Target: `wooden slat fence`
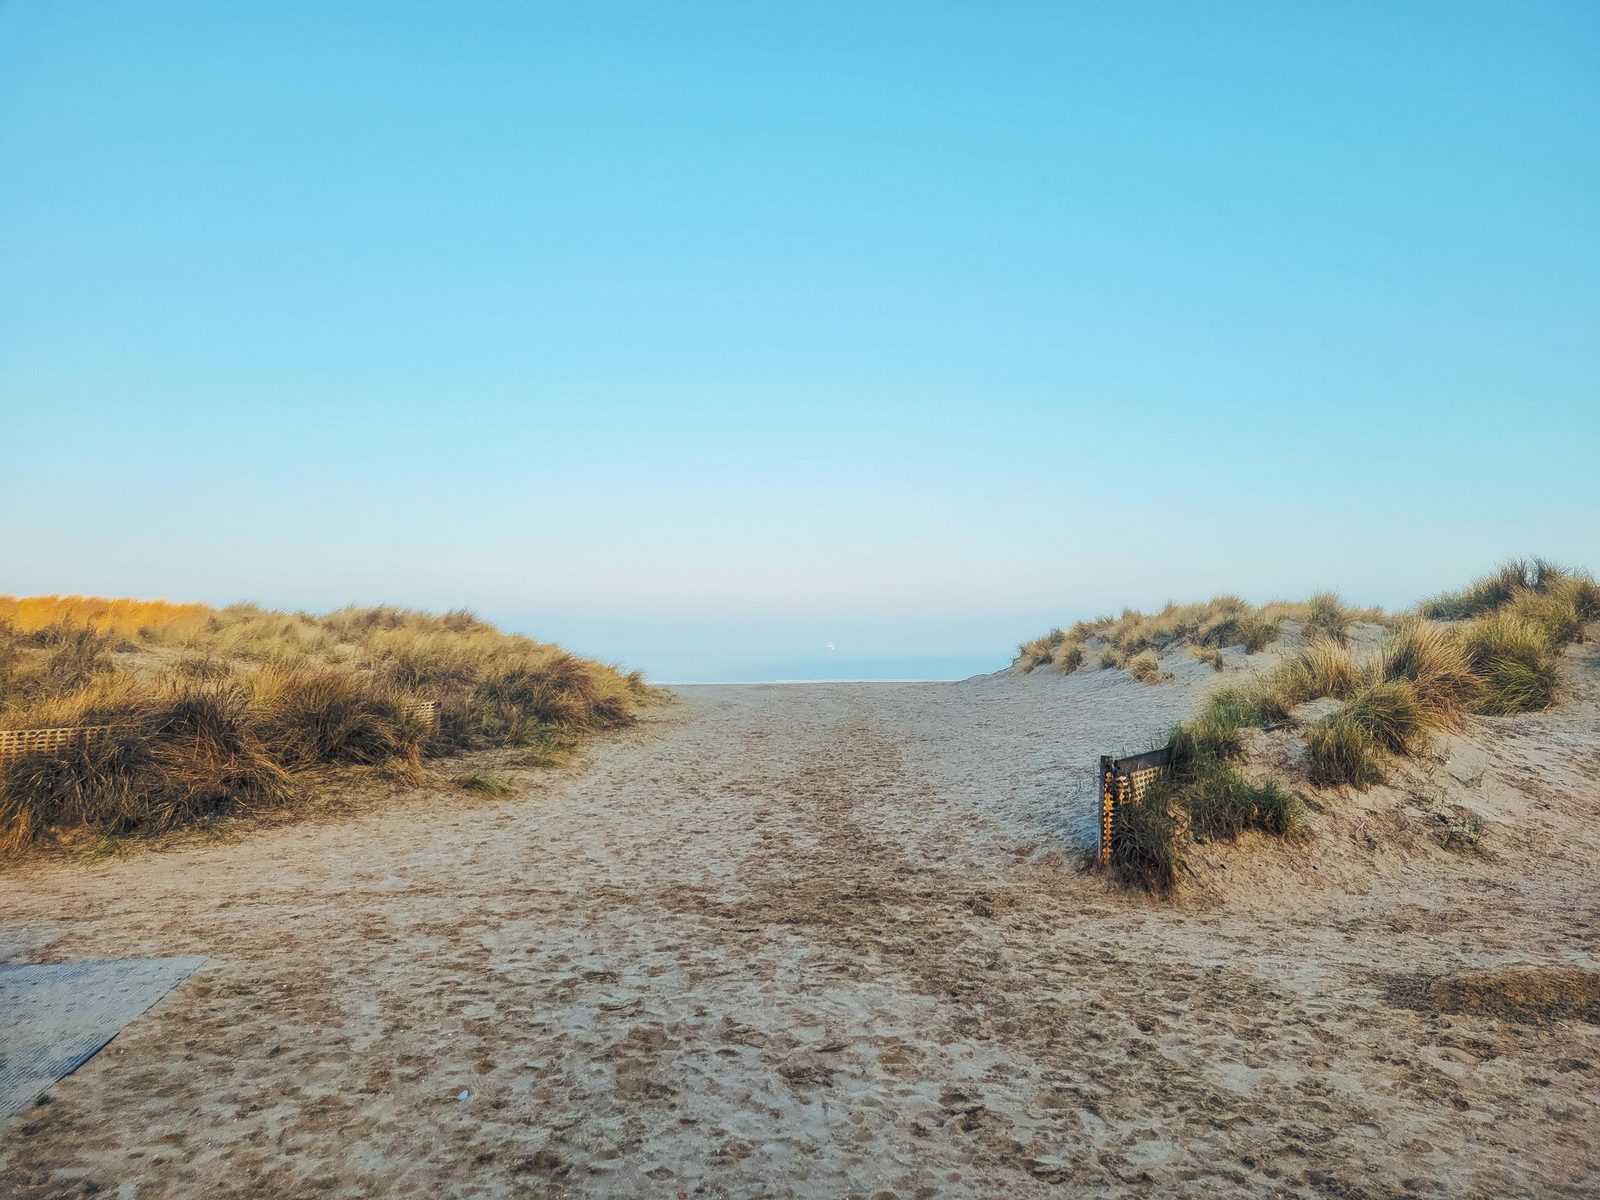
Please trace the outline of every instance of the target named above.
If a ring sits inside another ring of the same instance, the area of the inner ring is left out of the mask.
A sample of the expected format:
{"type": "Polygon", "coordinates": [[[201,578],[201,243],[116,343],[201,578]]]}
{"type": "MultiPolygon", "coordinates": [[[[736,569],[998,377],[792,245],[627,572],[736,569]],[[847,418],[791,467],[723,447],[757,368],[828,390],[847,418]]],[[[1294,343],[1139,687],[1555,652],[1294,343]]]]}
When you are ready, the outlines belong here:
{"type": "Polygon", "coordinates": [[[112,725],[91,725],[85,726],[19,730],[0,730],[0,759],[35,752],[52,750],[116,731],[122,726],[112,725]]]}
{"type": "Polygon", "coordinates": [[[434,727],[438,726],[440,719],[440,703],[436,700],[418,700],[402,705],[401,712],[407,717],[417,718],[434,727]]]}
{"type": "MultiPolygon", "coordinates": [[[[0,760],[29,753],[54,750],[113,732],[126,727],[112,724],[15,730],[0,729],[0,760]]],[[[435,700],[417,700],[401,705],[403,716],[419,719],[433,727],[437,727],[440,720],[440,703],[435,700]]]]}

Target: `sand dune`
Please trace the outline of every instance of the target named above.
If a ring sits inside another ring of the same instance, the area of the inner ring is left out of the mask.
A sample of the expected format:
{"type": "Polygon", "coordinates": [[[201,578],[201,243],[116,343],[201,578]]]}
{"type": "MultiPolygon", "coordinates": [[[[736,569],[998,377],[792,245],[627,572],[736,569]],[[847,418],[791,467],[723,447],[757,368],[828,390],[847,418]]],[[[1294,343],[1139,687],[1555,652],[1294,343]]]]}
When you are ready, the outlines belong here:
{"type": "Polygon", "coordinates": [[[1569,702],[1538,716],[1470,720],[1443,758],[1364,796],[1317,799],[1312,843],[1205,846],[1177,903],[1156,903],[1079,870],[1089,766],[1101,750],[1136,749],[1190,711],[1215,677],[1209,667],[1172,655],[1170,682],[1142,685],[1118,671],[986,677],[957,684],[694,688],[559,776],[521,772],[515,799],[467,801],[442,791],[309,824],[255,829],[221,844],[193,839],[93,865],[41,859],[0,877],[0,953],[15,959],[198,954],[214,960],[35,1108],[0,1126],[0,1174],[6,1194],[552,1196],[1578,1196],[1600,1179],[1600,1009],[1586,1007],[1596,972],[1600,656],[1592,642],[1568,651],[1569,702]],[[1484,822],[1479,853],[1444,848],[1440,817],[1470,807],[1484,822]]]}

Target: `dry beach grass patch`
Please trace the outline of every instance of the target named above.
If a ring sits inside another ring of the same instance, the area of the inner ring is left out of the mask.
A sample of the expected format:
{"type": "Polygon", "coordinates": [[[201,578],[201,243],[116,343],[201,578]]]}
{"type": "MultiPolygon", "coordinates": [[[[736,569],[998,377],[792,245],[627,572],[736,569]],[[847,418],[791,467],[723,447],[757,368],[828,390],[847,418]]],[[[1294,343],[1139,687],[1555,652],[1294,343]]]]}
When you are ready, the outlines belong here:
{"type": "MultiPolygon", "coordinates": [[[[329,765],[371,767],[397,778],[418,778],[425,757],[482,747],[519,746],[555,762],[582,737],[626,723],[654,695],[640,677],[494,627],[463,611],[438,615],[393,608],[347,608],[320,617],[240,605],[219,609],[198,605],[71,597],[0,598],[0,729],[106,726],[110,730],[62,747],[0,758],[0,854],[17,853],[52,829],[81,828],[117,836],[160,832],[217,816],[287,806],[304,797],[298,773],[329,765]],[[439,703],[437,723],[415,713],[419,699],[439,703]]],[[[486,780],[471,790],[499,794],[486,780]]]]}
{"type": "Polygon", "coordinates": [[[1221,648],[1239,646],[1247,653],[1258,652],[1280,639],[1285,621],[1299,621],[1303,636],[1343,643],[1352,623],[1382,621],[1386,618],[1379,608],[1347,608],[1333,592],[1322,592],[1303,602],[1274,601],[1257,607],[1234,595],[1221,595],[1199,604],[1170,604],[1152,615],[1127,608],[1118,616],[1078,622],[1067,629],[1056,628],[1019,646],[1014,664],[1026,673],[1049,663],[1065,673],[1075,671],[1092,651],[1100,667],[1131,666],[1147,652],[1155,656],[1175,647],[1188,646],[1195,657],[1222,670],[1221,648]]]}
{"type": "Polygon", "coordinates": [[[1461,1013],[1494,1017],[1531,1024],[1576,1020],[1600,1025],[1600,972],[1577,968],[1512,969],[1468,971],[1436,976],[1414,975],[1395,978],[1386,989],[1388,1002],[1426,1013],[1461,1013]]]}

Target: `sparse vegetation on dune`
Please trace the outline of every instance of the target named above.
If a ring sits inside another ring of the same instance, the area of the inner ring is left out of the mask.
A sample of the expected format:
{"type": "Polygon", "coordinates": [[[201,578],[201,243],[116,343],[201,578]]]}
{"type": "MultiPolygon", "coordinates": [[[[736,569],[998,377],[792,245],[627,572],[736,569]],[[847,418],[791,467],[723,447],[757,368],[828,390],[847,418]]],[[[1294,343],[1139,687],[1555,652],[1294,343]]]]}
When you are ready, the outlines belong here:
{"type": "Polygon", "coordinates": [[[1173,647],[1188,646],[1195,657],[1220,669],[1225,665],[1220,650],[1234,645],[1255,654],[1280,639],[1285,621],[1298,621],[1306,639],[1319,637],[1343,644],[1350,626],[1357,622],[1383,622],[1386,618],[1379,608],[1353,609],[1345,606],[1333,592],[1322,592],[1303,602],[1276,601],[1256,607],[1233,595],[1218,596],[1206,602],[1186,605],[1170,604],[1153,615],[1127,609],[1119,616],[1078,622],[1066,630],[1057,628],[1020,646],[1014,664],[1026,673],[1048,663],[1067,673],[1074,670],[1092,653],[1100,667],[1127,666],[1146,651],[1157,656],[1173,647]]]}
{"type": "MultiPolygon", "coordinates": [[[[52,828],[83,827],[114,836],[165,831],[213,816],[292,804],[303,795],[297,773],[319,766],[368,766],[400,778],[417,778],[425,756],[489,746],[528,746],[534,760],[556,762],[583,735],[626,723],[653,693],[641,678],[522,636],[506,634],[464,611],[437,615],[394,608],[348,608],[322,616],[260,609],[73,597],[0,598],[0,730],[103,726],[109,730],[63,747],[0,758],[0,853],[15,853],[52,828]],[[438,721],[417,712],[416,701],[438,701],[438,721]]],[[[470,788],[499,795],[496,786],[470,788]]]]}
{"type": "Polygon", "coordinates": [[[1558,698],[1560,649],[1583,635],[1584,623],[1600,618],[1600,587],[1586,574],[1536,560],[1513,563],[1457,592],[1427,602],[1399,621],[1377,651],[1359,659],[1342,643],[1331,597],[1314,598],[1302,629],[1314,631],[1302,647],[1268,672],[1244,684],[1213,690],[1196,717],[1175,731],[1173,776],[1158,801],[1187,820],[1140,819],[1124,841],[1113,840],[1113,862],[1124,879],[1160,892],[1172,885],[1185,837],[1232,837],[1248,827],[1286,836],[1298,827],[1302,801],[1282,783],[1254,781],[1240,768],[1248,730],[1294,727],[1297,707],[1328,698],[1341,704],[1304,725],[1307,782],[1316,787],[1370,788],[1384,780],[1387,760],[1423,753],[1436,733],[1459,728],[1466,714],[1505,715],[1546,708],[1558,698]]]}
{"type": "Polygon", "coordinates": [[[1213,723],[1202,730],[1188,725],[1174,732],[1174,756],[1169,776],[1152,787],[1141,803],[1122,807],[1112,832],[1111,863],[1122,881],[1162,895],[1174,888],[1188,844],[1198,841],[1232,841],[1250,828],[1281,837],[1297,836],[1303,825],[1303,801],[1297,793],[1275,781],[1258,782],[1245,775],[1236,762],[1243,744],[1213,717],[1213,723]]]}

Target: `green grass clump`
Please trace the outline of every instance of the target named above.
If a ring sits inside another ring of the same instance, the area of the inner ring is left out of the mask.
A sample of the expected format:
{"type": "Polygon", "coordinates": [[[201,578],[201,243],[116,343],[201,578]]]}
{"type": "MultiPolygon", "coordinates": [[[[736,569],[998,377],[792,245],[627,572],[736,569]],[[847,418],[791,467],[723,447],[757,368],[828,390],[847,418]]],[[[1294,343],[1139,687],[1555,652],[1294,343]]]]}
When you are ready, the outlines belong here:
{"type": "Polygon", "coordinates": [[[1504,607],[1521,591],[1545,592],[1550,586],[1568,574],[1542,558],[1511,560],[1489,575],[1475,581],[1459,591],[1442,594],[1418,605],[1420,615],[1430,620],[1449,621],[1463,620],[1504,607]]]}
{"type": "Polygon", "coordinates": [[[1421,752],[1429,745],[1431,731],[1438,726],[1438,714],[1424,703],[1415,682],[1406,677],[1384,678],[1380,674],[1348,697],[1343,708],[1312,725],[1306,735],[1309,777],[1318,786],[1350,786],[1363,791],[1384,779],[1383,756],[1385,752],[1408,756],[1421,752]]]}
{"type": "Polygon", "coordinates": [[[1559,688],[1558,645],[1552,641],[1551,627],[1526,617],[1510,607],[1475,618],[1463,629],[1462,647],[1477,680],[1474,710],[1489,715],[1504,715],[1542,709],[1554,702],[1559,688]]]}
{"type": "Polygon", "coordinates": [[[1344,646],[1326,637],[1320,637],[1311,641],[1283,661],[1261,684],[1262,690],[1273,696],[1275,703],[1286,710],[1313,699],[1324,697],[1344,698],[1350,695],[1358,685],[1358,673],[1349,653],[1344,646]]]}
{"type": "Polygon", "coordinates": [[[1480,620],[1498,618],[1514,618],[1536,629],[1550,646],[1557,647],[1579,639],[1586,619],[1580,610],[1581,591],[1574,589],[1562,589],[1542,593],[1528,591],[1517,594],[1505,608],[1480,620]]]}
{"type": "Polygon", "coordinates": [[[1381,752],[1370,734],[1358,721],[1348,719],[1342,711],[1318,721],[1307,732],[1306,743],[1309,754],[1309,777],[1316,786],[1348,785],[1363,791],[1383,780],[1381,752]]]}
{"type": "Polygon", "coordinates": [[[1146,793],[1142,803],[1120,807],[1113,828],[1111,862],[1123,882],[1163,895],[1173,887],[1187,840],[1232,840],[1249,828],[1283,838],[1299,836],[1304,827],[1302,798],[1276,781],[1256,782],[1245,775],[1233,761],[1240,755],[1242,734],[1260,713],[1238,688],[1218,691],[1199,717],[1175,730],[1172,741],[1173,757],[1169,773],[1146,793]]]}
{"type": "Polygon", "coordinates": [[[1570,607],[1583,623],[1600,620],[1600,585],[1586,573],[1573,571],[1549,583],[1545,594],[1570,607]]]}
{"type": "Polygon", "coordinates": [[[1419,698],[1414,684],[1404,679],[1374,681],[1352,696],[1341,711],[1339,718],[1362,729],[1375,745],[1385,750],[1402,755],[1421,753],[1428,746],[1430,729],[1429,717],[1419,698]]]}
{"type": "Polygon", "coordinates": [[[1185,761],[1213,758],[1232,758],[1241,752],[1243,735],[1247,730],[1272,728],[1287,720],[1288,711],[1279,694],[1258,682],[1239,686],[1218,688],[1209,693],[1195,717],[1180,727],[1174,735],[1179,759],[1185,761]]]}
{"type": "Polygon", "coordinates": [[[1472,662],[1457,631],[1428,620],[1411,619],[1402,622],[1380,651],[1373,675],[1379,681],[1403,680],[1411,683],[1430,724],[1437,728],[1455,728],[1462,712],[1471,706],[1480,686],[1472,662]]]}
{"type": "Polygon", "coordinates": [[[1232,840],[1248,829],[1256,829],[1280,837],[1291,836],[1299,827],[1304,804],[1296,794],[1275,781],[1254,782],[1225,760],[1200,759],[1180,776],[1179,790],[1190,817],[1191,836],[1208,840],[1232,840]]]}

